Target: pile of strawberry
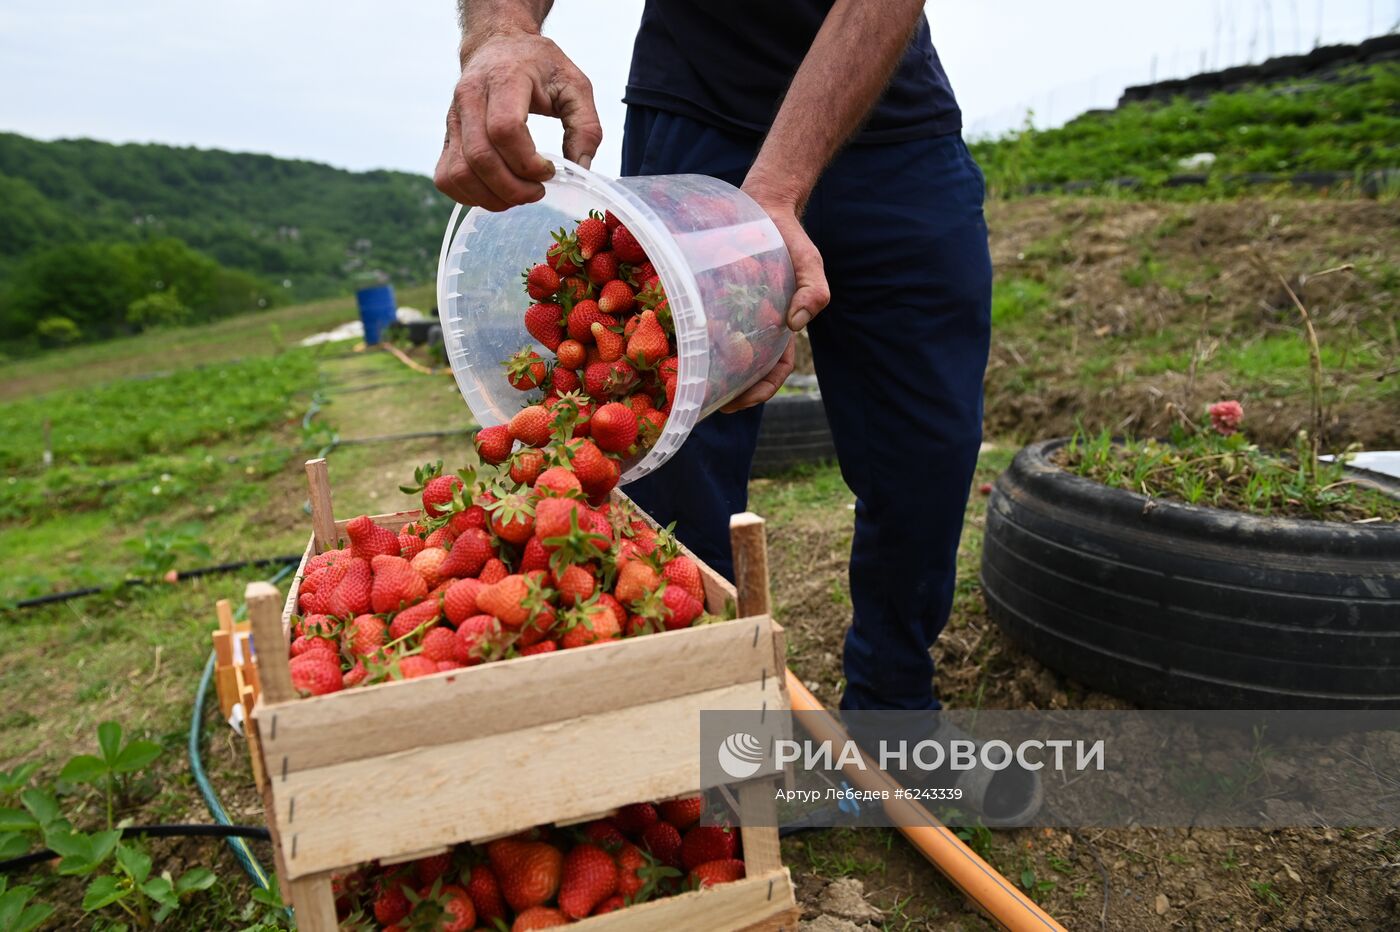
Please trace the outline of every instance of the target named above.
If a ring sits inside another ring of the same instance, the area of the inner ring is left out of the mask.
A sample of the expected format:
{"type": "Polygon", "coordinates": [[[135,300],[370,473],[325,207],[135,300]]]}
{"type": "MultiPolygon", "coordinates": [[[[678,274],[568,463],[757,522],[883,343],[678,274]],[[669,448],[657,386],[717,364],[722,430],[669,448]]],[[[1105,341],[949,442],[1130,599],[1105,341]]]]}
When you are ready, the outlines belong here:
{"type": "Polygon", "coordinates": [[[677,893],[741,879],[746,875],[736,831],[725,825],[699,825],[704,802],[699,796],[653,804],[643,803],[623,807],[614,816],[566,829],[543,827],[481,845],[463,845],[448,853],[391,866],[372,865],[332,877],[341,928],[401,930],[454,930],[491,929],[513,932],[550,928],[677,893]]]}
{"type": "Polygon", "coordinates": [[[654,444],[665,425],[676,390],[679,363],[674,352],[674,328],[663,284],[636,238],[610,212],[601,215],[594,211],[570,232],[560,228],[543,261],[523,273],[525,291],[534,302],[524,314],[525,330],[554,356],[549,361],[527,346],[504,362],[509,383],[521,392],[542,392],[507,424],[481,430],[476,442],[480,456],[488,463],[503,463],[516,441],[527,447],[541,447],[560,418],[568,419],[573,437],[589,437],[610,458],[630,458],[654,444]]]}
{"type": "Polygon", "coordinates": [[[420,468],[404,491],[422,494],[423,516],[392,531],[361,515],[346,524],[350,547],[325,552],[309,560],[300,586],[290,648],[292,684],[303,694],[317,695],[384,680],[414,678],[491,661],[586,646],[597,642],[681,628],[709,620],[699,566],[683,552],[669,531],[658,531],[625,503],[607,500],[616,478],[615,467],[589,438],[568,438],[563,433],[547,449],[526,448],[511,457],[509,469],[479,480],[474,469],[444,474],[440,462],[420,468]]]}

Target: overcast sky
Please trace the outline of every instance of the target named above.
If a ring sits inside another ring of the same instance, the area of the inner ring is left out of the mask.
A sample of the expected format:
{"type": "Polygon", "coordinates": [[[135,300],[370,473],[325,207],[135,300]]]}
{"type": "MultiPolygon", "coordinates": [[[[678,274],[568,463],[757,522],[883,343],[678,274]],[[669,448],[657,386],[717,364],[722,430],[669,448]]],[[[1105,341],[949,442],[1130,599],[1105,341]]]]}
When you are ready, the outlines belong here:
{"type": "MultiPolygon", "coordinates": [[[[357,169],[384,167],[429,174],[440,150],[444,113],[456,74],[454,0],[238,0],[228,3],[181,0],[4,0],[0,7],[0,128],[43,138],[84,136],[113,141],[151,141],[299,157],[357,169]]],[[[1062,122],[1088,107],[1111,105],[1125,85],[1163,78],[1309,48],[1316,43],[1350,42],[1394,28],[1400,20],[1400,0],[991,0],[932,0],[926,5],[933,35],[962,104],[969,133],[999,132],[1021,123],[1032,108],[1040,125],[1062,122]]],[[[594,82],[607,138],[594,168],[616,171],[623,118],[622,93],[641,0],[559,0],[545,29],[594,82]]],[[[536,141],[546,152],[559,147],[557,125],[532,117],[536,141]]]]}

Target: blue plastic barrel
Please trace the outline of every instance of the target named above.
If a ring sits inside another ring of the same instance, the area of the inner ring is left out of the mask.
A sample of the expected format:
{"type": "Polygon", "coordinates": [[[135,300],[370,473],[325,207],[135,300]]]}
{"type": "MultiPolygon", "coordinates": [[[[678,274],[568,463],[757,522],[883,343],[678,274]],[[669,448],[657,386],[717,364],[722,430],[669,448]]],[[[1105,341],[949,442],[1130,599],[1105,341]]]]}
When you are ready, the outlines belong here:
{"type": "Polygon", "coordinates": [[[356,292],[357,303],[364,330],[364,341],[368,346],[379,343],[384,329],[395,321],[397,307],[395,293],[392,285],[386,284],[361,289],[356,292]]]}

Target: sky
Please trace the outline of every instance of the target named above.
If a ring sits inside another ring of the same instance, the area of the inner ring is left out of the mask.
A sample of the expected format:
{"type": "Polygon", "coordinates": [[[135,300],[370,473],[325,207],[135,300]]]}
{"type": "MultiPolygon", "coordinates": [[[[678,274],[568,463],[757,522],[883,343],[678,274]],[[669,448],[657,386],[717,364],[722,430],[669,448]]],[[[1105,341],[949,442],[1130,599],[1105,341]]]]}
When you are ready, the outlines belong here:
{"type": "MultiPolygon", "coordinates": [[[[454,0],[240,0],[231,4],[180,0],[5,0],[0,6],[0,128],[44,139],[82,136],[117,142],[158,142],[304,158],[353,169],[388,168],[431,174],[441,147],[445,113],[457,72],[454,0]]],[[[1022,124],[1031,110],[1039,126],[1056,125],[1093,106],[1111,106],[1124,86],[1305,50],[1317,43],[1354,42],[1400,25],[1400,0],[1057,0],[930,0],[926,7],[933,35],[963,109],[969,135],[995,134],[1022,124]]],[[[558,0],[544,29],[591,78],[606,133],[594,169],[616,172],[623,121],[622,94],[641,0],[558,0]]],[[[530,126],[541,152],[559,151],[558,123],[532,116],[530,126]]]]}

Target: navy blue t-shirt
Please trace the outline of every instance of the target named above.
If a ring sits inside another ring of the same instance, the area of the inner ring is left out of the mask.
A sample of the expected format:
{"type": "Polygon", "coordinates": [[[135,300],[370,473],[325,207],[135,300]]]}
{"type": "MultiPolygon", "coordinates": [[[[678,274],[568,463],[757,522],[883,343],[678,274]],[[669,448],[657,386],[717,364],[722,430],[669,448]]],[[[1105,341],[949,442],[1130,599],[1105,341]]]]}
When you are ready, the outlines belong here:
{"type": "MultiPolygon", "coordinates": [[[[792,79],[835,0],[646,0],[634,51],[624,102],[678,113],[735,133],[765,134],[792,79]]],[[[853,140],[858,143],[894,142],[960,132],[962,115],[932,42],[927,20],[923,15],[888,87],[853,140]]]]}

